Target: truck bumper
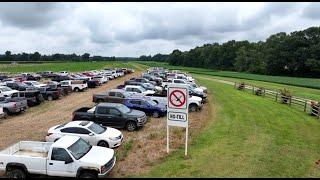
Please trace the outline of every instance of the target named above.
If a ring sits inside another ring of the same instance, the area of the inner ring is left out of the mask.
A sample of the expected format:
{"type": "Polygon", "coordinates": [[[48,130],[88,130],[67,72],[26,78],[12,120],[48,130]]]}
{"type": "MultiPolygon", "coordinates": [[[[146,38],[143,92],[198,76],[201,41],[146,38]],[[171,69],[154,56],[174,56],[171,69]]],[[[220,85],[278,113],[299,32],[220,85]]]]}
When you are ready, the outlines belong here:
{"type": "Polygon", "coordinates": [[[116,161],[116,157],[115,156],[113,164],[107,171],[103,173],[99,173],[98,176],[98,178],[106,178],[106,177],[113,168],[115,165],[116,161]]]}

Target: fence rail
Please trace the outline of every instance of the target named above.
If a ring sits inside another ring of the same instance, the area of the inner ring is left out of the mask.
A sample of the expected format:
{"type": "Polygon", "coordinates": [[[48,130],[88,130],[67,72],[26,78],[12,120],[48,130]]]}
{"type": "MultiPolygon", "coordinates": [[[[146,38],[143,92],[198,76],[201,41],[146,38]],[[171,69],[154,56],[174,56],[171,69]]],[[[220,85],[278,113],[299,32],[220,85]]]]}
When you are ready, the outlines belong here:
{"type": "Polygon", "coordinates": [[[240,83],[234,82],[234,88],[245,91],[245,90],[249,90],[254,94],[261,96],[266,97],[273,99],[277,102],[278,102],[289,105],[290,106],[294,105],[302,108],[304,112],[305,112],[320,119],[320,103],[316,101],[299,97],[293,96],[287,96],[283,95],[279,92],[273,90],[267,89],[261,87],[257,87],[253,85],[242,83],[240,83]]]}

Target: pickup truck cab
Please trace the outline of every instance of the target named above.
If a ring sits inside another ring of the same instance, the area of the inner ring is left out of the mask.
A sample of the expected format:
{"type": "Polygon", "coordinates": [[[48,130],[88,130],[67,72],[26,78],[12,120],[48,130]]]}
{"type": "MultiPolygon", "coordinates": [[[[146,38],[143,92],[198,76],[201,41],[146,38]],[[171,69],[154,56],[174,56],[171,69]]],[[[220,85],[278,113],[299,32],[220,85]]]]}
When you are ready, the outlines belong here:
{"type": "Polygon", "coordinates": [[[24,98],[16,98],[18,97],[12,98],[4,97],[0,97],[0,107],[2,107],[5,115],[6,116],[10,114],[19,113],[26,110],[28,106],[27,105],[27,100],[24,98]]]}
{"type": "Polygon", "coordinates": [[[125,98],[124,105],[125,105],[129,108],[139,110],[144,112],[148,115],[151,115],[156,118],[161,117],[166,115],[166,113],[167,109],[165,104],[153,102],[151,98],[143,97],[145,98],[137,97],[131,97],[126,99],[125,98]]]}
{"type": "Polygon", "coordinates": [[[141,127],[145,125],[147,121],[147,117],[145,113],[141,111],[131,109],[122,104],[118,103],[99,103],[99,104],[93,107],[84,107],[77,110],[73,113],[73,121],[80,120],[86,120],[95,122],[104,126],[108,126],[116,128],[124,128],[128,130],[129,131],[134,131],[141,127]]]}
{"type": "Polygon", "coordinates": [[[12,96],[13,98],[15,97],[19,97],[26,98],[27,102],[27,105],[30,107],[41,104],[44,100],[43,96],[42,95],[39,90],[29,90],[27,91],[19,91],[18,93],[14,93],[12,96]]]}
{"type": "Polygon", "coordinates": [[[132,85],[126,85],[124,88],[125,91],[130,92],[134,94],[139,93],[146,95],[151,94],[155,94],[155,91],[151,90],[147,90],[140,86],[132,85]]]}
{"type": "Polygon", "coordinates": [[[0,95],[6,97],[11,97],[12,95],[13,94],[19,92],[18,90],[14,90],[6,86],[0,86],[0,95]]]}
{"type": "Polygon", "coordinates": [[[119,103],[123,104],[125,98],[127,98],[132,94],[121,89],[112,89],[105,92],[106,93],[101,93],[93,94],[93,102],[97,103],[104,102],[115,103],[119,103]]]}
{"type": "Polygon", "coordinates": [[[72,87],[72,91],[83,91],[87,89],[88,87],[87,82],[83,80],[64,80],[66,81],[61,81],[60,83],[61,87],[66,87],[70,86],[72,87]]]}
{"type": "Polygon", "coordinates": [[[39,88],[47,86],[46,84],[43,84],[36,81],[23,81],[23,83],[28,84],[26,85],[33,86],[39,88]]]}
{"type": "Polygon", "coordinates": [[[81,138],[76,136],[64,136],[54,143],[50,142],[28,141],[21,141],[1,151],[0,152],[0,170],[5,170],[7,175],[11,178],[26,178],[28,174],[36,174],[53,176],[64,177],[91,178],[96,178],[100,176],[105,176],[114,167],[116,160],[114,150],[109,148],[94,146],[91,145],[81,138]]]}

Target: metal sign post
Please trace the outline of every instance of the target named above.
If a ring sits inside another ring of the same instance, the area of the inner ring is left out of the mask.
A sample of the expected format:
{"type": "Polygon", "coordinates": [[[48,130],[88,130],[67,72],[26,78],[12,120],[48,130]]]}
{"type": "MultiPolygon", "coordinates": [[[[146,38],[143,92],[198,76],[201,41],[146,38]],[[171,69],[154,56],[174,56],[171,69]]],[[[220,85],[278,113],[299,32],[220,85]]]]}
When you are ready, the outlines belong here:
{"type": "Polygon", "coordinates": [[[168,85],[167,98],[168,98],[167,103],[167,153],[169,153],[169,126],[175,126],[182,127],[186,128],[185,147],[185,156],[187,156],[188,132],[188,124],[189,126],[188,117],[188,105],[189,91],[189,87],[185,84],[170,84],[168,85]]]}

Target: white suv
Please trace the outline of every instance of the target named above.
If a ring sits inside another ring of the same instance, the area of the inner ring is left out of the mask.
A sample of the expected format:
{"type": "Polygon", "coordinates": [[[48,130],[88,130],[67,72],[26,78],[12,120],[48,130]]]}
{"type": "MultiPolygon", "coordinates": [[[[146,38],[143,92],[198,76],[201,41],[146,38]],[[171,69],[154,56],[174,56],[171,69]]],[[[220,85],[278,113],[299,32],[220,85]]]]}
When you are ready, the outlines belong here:
{"type": "Polygon", "coordinates": [[[90,121],[72,121],[70,122],[65,124],[59,125],[54,126],[49,129],[46,137],[46,141],[49,142],[54,142],[61,138],[62,136],[69,135],[78,136],[87,141],[89,144],[94,145],[106,147],[110,148],[114,148],[120,146],[123,140],[123,136],[121,132],[118,130],[110,127],[106,127],[100,126],[100,125],[90,121]]]}
{"type": "Polygon", "coordinates": [[[155,91],[151,90],[147,90],[140,86],[130,85],[126,85],[124,89],[125,91],[130,92],[133,94],[140,93],[144,95],[150,95],[155,94],[155,91]]]}

